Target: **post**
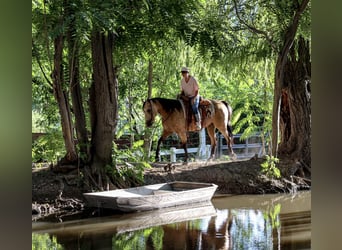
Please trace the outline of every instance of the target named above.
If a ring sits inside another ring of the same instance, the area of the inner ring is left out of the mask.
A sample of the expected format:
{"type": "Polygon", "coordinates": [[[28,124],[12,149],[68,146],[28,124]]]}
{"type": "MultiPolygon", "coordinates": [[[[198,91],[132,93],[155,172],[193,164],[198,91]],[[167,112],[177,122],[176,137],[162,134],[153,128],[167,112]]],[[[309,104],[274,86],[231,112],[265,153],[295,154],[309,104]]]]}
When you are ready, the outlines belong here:
{"type": "Polygon", "coordinates": [[[170,161],[172,162],[176,162],[176,148],[175,147],[171,147],[170,150],[170,161]]]}
{"type": "Polygon", "coordinates": [[[208,159],[211,155],[210,156],[211,150],[211,145],[206,145],[206,159],[208,159]]]}
{"type": "Polygon", "coordinates": [[[201,129],[199,133],[199,140],[200,144],[199,142],[198,153],[199,159],[205,159],[207,158],[206,153],[206,141],[205,130],[203,129],[201,129]]]}
{"type": "Polygon", "coordinates": [[[248,147],[248,138],[246,138],[245,144],[246,142],[245,147],[245,154],[247,157],[249,152],[248,147]]]}

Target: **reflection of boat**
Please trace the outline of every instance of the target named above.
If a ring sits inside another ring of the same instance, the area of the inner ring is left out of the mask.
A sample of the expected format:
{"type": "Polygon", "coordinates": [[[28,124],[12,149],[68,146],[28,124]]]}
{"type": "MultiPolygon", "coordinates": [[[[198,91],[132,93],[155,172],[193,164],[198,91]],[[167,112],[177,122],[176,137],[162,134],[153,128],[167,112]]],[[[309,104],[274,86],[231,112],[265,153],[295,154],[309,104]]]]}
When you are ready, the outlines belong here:
{"type": "Polygon", "coordinates": [[[210,201],[217,188],[217,185],[210,183],[186,182],[175,181],[175,182],[157,184],[125,189],[121,189],[109,191],[88,193],[83,194],[87,201],[86,205],[89,207],[93,207],[120,210],[125,212],[136,211],[143,211],[188,204],[210,201]]]}
{"type": "Polygon", "coordinates": [[[128,221],[124,225],[123,223],[117,227],[117,232],[120,233],[142,229],[151,227],[180,222],[191,220],[199,219],[204,217],[215,216],[216,214],[216,210],[210,202],[205,203],[195,204],[191,205],[193,206],[184,205],[180,207],[171,207],[165,208],[158,210],[144,212],[136,214],[137,216],[134,217],[134,220],[128,221]]]}
{"type": "Polygon", "coordinates": [[[114,233],[114,234],[127,232],[157,226],[173,223],[191,220],[200,219],[206,217],[216,216],[216,210],[210,201],[202,203],[194,203],[190,205],[186,205],[164,208],[158,210],[148,211],[137,213],[118,214],[106,217],[98,217],[78,220],[68,221],[60,223],[33,223],[32,227],[32,231],[36,233],[48,233],[61,236],[66,235],[81,235],[107,233],[114,233]]]}

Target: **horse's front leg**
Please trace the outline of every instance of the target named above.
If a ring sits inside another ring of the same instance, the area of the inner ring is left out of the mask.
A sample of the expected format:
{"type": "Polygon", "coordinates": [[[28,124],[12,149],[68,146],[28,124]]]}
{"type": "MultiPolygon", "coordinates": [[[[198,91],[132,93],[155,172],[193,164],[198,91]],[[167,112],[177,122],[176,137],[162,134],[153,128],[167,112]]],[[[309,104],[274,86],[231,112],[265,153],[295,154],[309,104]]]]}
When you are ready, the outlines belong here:
{"type": "Polygon", "coordinates": [[[159,138],[157,146],[156,153],[155,161],[161,161],[160,156],[160,146],[163,141],[172,133],[168,131],[163,131],[162,136],[159,138]]]}
{"type": "Polygon", "coordinates": [[[161,136],[158,141],[156,152],[155,161],[157,162],[161,160],[160,157],[160,147],[162,140],[163,142],[163,137],[161,136]]]}
{"type": "Polygon", "coordinates": [[[187,147],[187,143],[182,143],[182,146],[184,150],[185,154],[185,162],[188,162],[188,154],[187,147]]]}
{"type": "Polygon", "coordinates": [[[183,148],[185,153],[185,160],[186,164],[188,162],[188,158],[187,143],[187,136],[186,132],[181,133],[180,131],[178,134],[180,138],[182,145],[183,148]]]}

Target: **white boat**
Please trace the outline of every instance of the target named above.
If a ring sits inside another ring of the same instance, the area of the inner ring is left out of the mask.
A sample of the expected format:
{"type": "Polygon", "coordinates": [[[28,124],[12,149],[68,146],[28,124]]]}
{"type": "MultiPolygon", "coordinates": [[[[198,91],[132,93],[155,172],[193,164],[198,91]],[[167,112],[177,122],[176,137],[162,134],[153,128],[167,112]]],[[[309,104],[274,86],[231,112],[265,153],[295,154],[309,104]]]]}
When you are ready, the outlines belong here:
{"type": "Polygon", "coordinates": [[[175,181],[173,182],[149,185],[125,189],[120,189],[108,191],[87,193],[83,194],[86,200],[86,206],[91,207],[110,209],[118,210],[126,212],[144,211],[176,206],[210,201],[217,188],[217,185],[212,183],[187,182],[181,181],[175,181]]]}

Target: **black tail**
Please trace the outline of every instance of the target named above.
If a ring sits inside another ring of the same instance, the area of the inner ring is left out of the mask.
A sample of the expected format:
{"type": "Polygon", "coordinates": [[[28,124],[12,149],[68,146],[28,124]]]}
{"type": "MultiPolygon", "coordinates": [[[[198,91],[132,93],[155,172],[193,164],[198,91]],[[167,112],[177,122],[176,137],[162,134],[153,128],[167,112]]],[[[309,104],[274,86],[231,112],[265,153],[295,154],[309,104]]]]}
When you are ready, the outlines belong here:
{"type": "Polygon", "coordinates": [[[228,110],[228,120],[227,127],[228,133],[231,138],[233,138],[233,136],[231,123],[230,119],[231,120],[232,113],[232,109],[226,101],[221,101],[224,103],[228,110]]]}
{"type": "Polygon", "coordinates": [[[227,127],[228,133],[231,138],[233,138],[232,127],[232,126],[228,124],[227,127]]]}

